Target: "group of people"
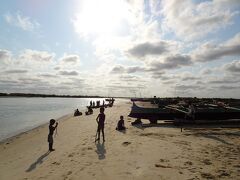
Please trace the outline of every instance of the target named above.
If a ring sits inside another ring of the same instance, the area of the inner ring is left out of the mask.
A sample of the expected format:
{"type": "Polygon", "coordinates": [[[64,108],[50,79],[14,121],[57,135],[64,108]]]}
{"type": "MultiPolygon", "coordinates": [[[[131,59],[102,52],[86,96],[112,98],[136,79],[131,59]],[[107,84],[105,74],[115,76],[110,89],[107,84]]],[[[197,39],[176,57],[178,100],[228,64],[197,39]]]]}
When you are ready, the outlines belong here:
{"type": "MultiPolygon", "coordinates": [[[[95,101],[90,101],[90,107],[95,107],[95,105],[96,105],[98,108],[100,105],[100,100],[98,101],[96,101],[96,104],[95,103],[95,101]]],[[[103,107],[105,105],[105,101],[103,99],[103,105],[102,103],[103,107]]]]}
{"type": "MultiPolygon", "coordinates": [[[[102,133],[103,142],[105,142],[105,138],[104,131],[105,120],[104,107],[101,107],[100,110],[100,112],[97,117],[96,120],[98,126],[97,128],[97,132],[95,142],[98,141],[100,141],[100,133],[102,133]]],[[[49,142],[49,151],[54,151],[53,146],[53,135],[55,130],[57,130],[58,123],[53,119],[51,119],[49,125],[48,144],[49,142]],[[54,125],[55,123],[55,127],[54,125]]],[[[116,130],[120,131],[125,130],[126,130],[126,128],[124,124],[124,117],[122,116],[120,116],[120,119],[117,124],[116,130]]]]}

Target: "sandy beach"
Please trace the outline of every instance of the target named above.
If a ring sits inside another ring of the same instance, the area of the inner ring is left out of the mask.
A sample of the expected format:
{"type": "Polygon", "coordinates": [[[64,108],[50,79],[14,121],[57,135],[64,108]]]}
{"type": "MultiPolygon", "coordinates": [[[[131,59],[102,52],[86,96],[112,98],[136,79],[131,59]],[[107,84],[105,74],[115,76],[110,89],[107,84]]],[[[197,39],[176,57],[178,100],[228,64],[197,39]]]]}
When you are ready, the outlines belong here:
{"type": "MultiPolygon", "coordinates": [[[[47,140],[48,130],[48,124],[42,126],[9,139],[0,144],[0,180],[29,180],[33,179],[70,180],[88,179],[109,180],[113,180],[129,179],[133,180],[186,179],[239,179],[240,169],[240,128],[200,127],[183,127],[181,133],[181,128],[168,125],[160,125],[156,127],[148,127],[144,128],[131,126],[131,122],[135,120],[127,116],[130,111],[132,103],[127,101],[116,101],[113,107],[105,109],[106,119],[105,130],[106,142],[94,143],[97,125],[95,120],[99,112],[99,109],[94,109],[94,114],[87,116],[83,115],[78,117],[66,117],[59,121],[58,133],[54,139],[54,147],[56,151],[49,153],[47,140]],[[126,133],[114,130],[121,114],[124,116],[125,124],[127,128],[126,133]]],[[[143,123],[149,123],[147,120],[143,123]]]]}

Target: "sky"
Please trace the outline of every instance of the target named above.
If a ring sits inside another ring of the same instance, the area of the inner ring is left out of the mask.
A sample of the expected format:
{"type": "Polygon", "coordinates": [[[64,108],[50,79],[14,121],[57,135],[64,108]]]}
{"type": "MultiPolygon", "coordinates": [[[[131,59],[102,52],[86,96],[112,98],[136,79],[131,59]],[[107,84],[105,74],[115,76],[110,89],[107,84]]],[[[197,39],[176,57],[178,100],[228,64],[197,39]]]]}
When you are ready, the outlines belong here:
{"type": "Polygon", "coordinates": [[[1,1],[0,12],[0,93],[34,93],[68,95],[98,95],[102,96],[161,97],[211,97],[240,98],[240,0],[234,0],[111,0],[13,0],[9,1],[1,1]]]}

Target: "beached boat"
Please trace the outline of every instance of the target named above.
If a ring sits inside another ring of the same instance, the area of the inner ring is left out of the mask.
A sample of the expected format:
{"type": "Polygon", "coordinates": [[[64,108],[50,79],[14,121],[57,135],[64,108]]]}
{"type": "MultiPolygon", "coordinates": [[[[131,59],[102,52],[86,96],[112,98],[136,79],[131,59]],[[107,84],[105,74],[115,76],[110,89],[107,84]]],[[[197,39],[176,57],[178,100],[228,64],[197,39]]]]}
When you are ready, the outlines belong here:
{"type": "Polygon", "coordinates": [[[150,102],[154,99],[152,98],[131,98],[132,103],[133,102],[137,101],[142,102],[150,102]]]}
{"type": "Polygon", "coordinates": [[[152,108],[140,107],[136,105],[134,101],[133,100],[133,105],[130,113],[128,116],[133,118],[148,119],[150,122],[155,123],[158,121],[156,120],[173,120],[176,118],[184,118],[185,116],[185,112],[176,111],[176,110],[169,108],[165,107],[157,108],[152,108]]]}
{"type": "Polygon", "coordinates": [[[227,107],[215,106],[208,105],[206,106],[196,106],[196,110],[194,114],[195,114],[195,120],[201,119],[214,120],[219,120],[236,119],[240,119],[240,109],[231,107],[227,107]]]}
{"type": "Polygon", "coordinates": [[[155,123],[159,120],[170,120],[181,119],[193,121],[204,120],[208,121],[219,120],[225,120],[240,119],[240,110],[239,108],[231,107],[222,107],[220,106],[207,104],[203,105],[196,105],[192,114],[188,113],[190,112],[188,107],[181,106],[175,105],[168,105],[163,107],[155,108],[149,108],[141,107],[137,106],[133,101],[133,104],[129,117],[144,119],[148,119],[150,122],[155,123]]]}

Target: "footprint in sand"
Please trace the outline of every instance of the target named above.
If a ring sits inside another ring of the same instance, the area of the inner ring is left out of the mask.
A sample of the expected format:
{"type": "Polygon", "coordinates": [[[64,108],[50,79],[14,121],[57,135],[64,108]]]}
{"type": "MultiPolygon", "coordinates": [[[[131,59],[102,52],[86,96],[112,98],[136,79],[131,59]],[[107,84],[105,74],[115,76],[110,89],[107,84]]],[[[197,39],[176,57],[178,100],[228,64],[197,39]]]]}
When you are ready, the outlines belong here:
{"type": "Polygon", "coordinates": [[[89,150],[93,150],[93,148],[91,147],[86,148],[89,150]]]}
{"type": "Polygon", "coordinates": [[[52,164],[56,165],[60,165],[62,163],[58,162],[53,162],[52,164]]]}
{"type": "Polygon", "coordinates": [[[123,146],[127,146],[131,144],[131,142],[126,142],[128,141],[122,143],[123,146]]]}
{"type": "Polygon", "coordinates": [[[194,164],[190,161],[186,161],[186,162],[183,164],[188,166],[189,164],[190,166],[194,164]]]}
{"type": "Polygon", "coordinates": [[[192,165],[194,164],[190,161],[187,161],[183,164],[186,165],[192,165]]]}
{"type": "Polygon", "coordinates": [[[155,164],[155,167],[168,168],[173,168],[170,166],[168,166],[160,164],[155,164]]]}
{"type": "Polygon", "coordinates": [[[201,173],[201,177],[207,179],[216,179],[215,176],[209,173],[201,173]]]}
{"type": "Polygon", "coordinates": [[[169,162],[169,160],[165,159],[160,159],[160,162],[169,162]]]}
{"type": "Polygon", "coordinates": [[[71,175],[72,173],[72,171],[68,171],[67,175],[71,175]]]}
{"type": "Polygon", "coordinates": [[[67,156],[69,157],[73,157],[74,155],[74,153],[72,153],[67,156]]]}
{"type": "Polygon", "coordinates": [[[211,165],[213,163],[208,159],[204,159],[203,162],[205,165],[211,165]]]}
{"type": "Polygon", "coordinates": [[[224,170],[220,170],[217,172],[221,173],[217,176],[220,178],[225,177],[227,177],[231,175],[224,170]]]}

